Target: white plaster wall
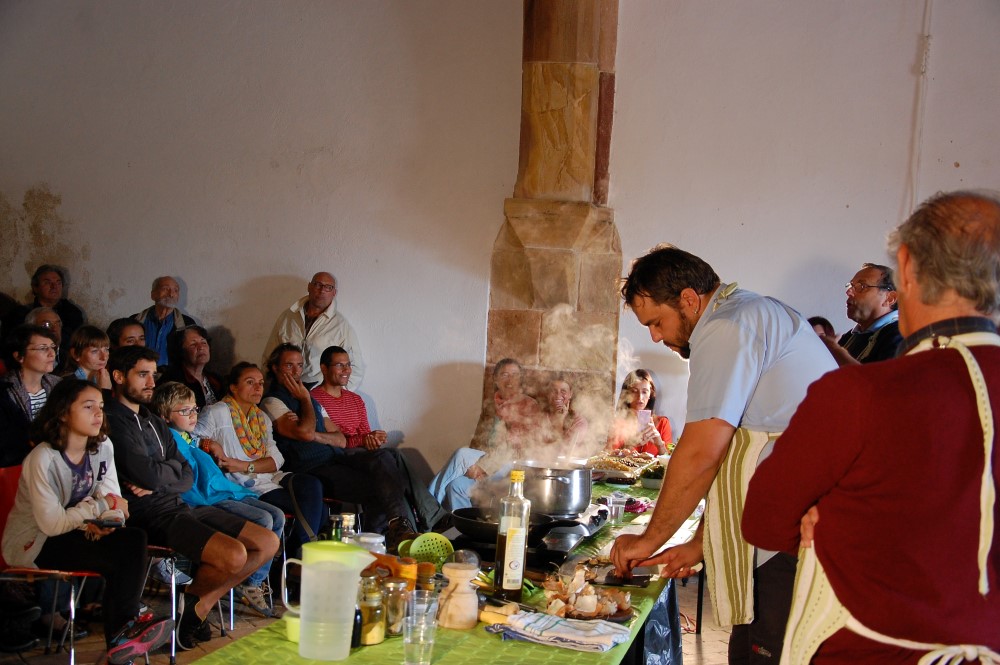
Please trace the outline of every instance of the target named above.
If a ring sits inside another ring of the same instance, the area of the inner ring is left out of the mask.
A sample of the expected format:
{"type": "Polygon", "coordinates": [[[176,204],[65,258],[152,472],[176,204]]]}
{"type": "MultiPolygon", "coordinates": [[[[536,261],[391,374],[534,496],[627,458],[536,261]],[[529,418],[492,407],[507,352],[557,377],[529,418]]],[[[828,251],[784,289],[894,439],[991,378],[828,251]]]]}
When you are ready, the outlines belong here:
{"type": "MultiPolygon", "coordinates": [[[[913,204],[937,191],[972,186],[998,188],[1000,92],[995,73],[1000,70],[1000,4],[987,0],[941,0],[698,2],[621,2],[610,204],[616,211],[626,264],[658,242],[672,242],[707,259],[724,280],[785,300],[806,315],[825,315],[841,333],[852,325],[845,315],[843,286],[864,261],[887,262],[884,238],[912,209],[913,204]],[[918,87],[925,19],[928,14],[931,39],[928,77],[922,95],[918,87]]],[[[655,347],[629,311],[621,324],[622,355],[635,365],[654,369],[661,380],[658,405],[680,430],[685,408],[686,364],[663,346],[655,347]]]]}
{"type": "MultiPolygon", "coordinates": [[[[373,399],[382,428],[399,431],[435,466],[471,435],[478,413],[485,345],[489,256],[516,173],[520,91],[521,3],[469,0],[406,2],[202,2],[6,0],[0,4],[0,193],[12,207],[4,210],[2,290],[26,295],[30,270],[42,260],[68,265],[75,281],[72,294],[99,324],[147,306],[149,281],[163,272],[182,276],[188,311],[235,338],[235,355],[256,361],[276,314],[300,294],[313,271],[330,268],[340,280],[339,305],[357,328],[369,368],[362,390],[373,399]],[[23,193],[41,182],[62,198],[56,213],[35,229],[20,217],[23,193]]],[[[845,330],[841,286],[862,261],[883,258],[882,237],[909,209],[911,199],[959,185],[996,185],[1000,8],[993,0],[936,1],[931,14],[932,48],[918,170],[909,169],[924,0],[627,1],[621,4],[610,196],[628,260],[660,241],[672,241],[702,255],[727,279],[786,300],[807,313],[823,313],[845,330]]],[[[684,364],[656,347],[627,312],[620,330],[642,366],[653,367],[665,381],[661,402],[678,429],[683,420],[684,364]]]]}
{"type": "Polygon", "coordinates": [[[71,293],[100,325],[149,305],[149,281],[162,272],[182,276],[186,309],[209,326],[225,326],[235,338],[236,357],[259,362],[267,334],[280,310],[305,293],[305,283],[315,270],[330,269],[340,280],[339,306],[357,328],[369,368],[362,390],[374,397],[375,417],[384,429],[405,432],[407,444],[425,448],[433,464],[470,438],[478,416],[484,358],[489,256],[516,173],[519,124],[521,17],[520,4],[461,0],[419,2],[65,2],[33,0],[0,4],[0,119],[0,191],[17,207],[26,188],[44,181],[60,197],[66,248],[44,240],[39,250],[29,229],[20,228],[22,246],[1,288],[25,294],[30,272],[41,259],[68,265],[76,281],[71,293]]]}

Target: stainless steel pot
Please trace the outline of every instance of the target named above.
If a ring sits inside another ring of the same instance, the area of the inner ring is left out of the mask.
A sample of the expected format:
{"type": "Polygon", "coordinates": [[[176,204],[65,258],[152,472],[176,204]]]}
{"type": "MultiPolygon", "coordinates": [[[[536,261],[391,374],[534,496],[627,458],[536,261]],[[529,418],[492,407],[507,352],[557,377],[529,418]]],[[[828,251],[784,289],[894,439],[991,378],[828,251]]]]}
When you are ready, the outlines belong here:
{"type": "Polygon", "coordinates": [[[531,513],[542,513],[557,517],[573,516],[583,512],[590,504],[592,488],[591,477],[591,470],[582,466],[559,467],[535,461],[519,462],[518,467],[525,470],[524,494],[531,502],[531,513]]]}

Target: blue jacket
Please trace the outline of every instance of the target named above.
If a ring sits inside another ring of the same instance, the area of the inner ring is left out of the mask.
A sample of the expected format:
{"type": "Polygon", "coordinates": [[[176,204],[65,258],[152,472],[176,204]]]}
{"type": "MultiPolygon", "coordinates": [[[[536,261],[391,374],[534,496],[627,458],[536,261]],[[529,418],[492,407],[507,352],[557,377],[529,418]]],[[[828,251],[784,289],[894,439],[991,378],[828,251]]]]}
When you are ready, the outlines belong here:
{"type": "Polygon", "coordinates": [[[248,488],[243,487],[230,480],[218,466],[210,455],[199,448],[197,441],[185,433],[170,428],[178,449],[194,471],[194,482],[191,488],[181,495],[182,500],[190,506],[209,506],[225,500],[240,500],[244,498],[256,498],[256,494],[248,488]]]}

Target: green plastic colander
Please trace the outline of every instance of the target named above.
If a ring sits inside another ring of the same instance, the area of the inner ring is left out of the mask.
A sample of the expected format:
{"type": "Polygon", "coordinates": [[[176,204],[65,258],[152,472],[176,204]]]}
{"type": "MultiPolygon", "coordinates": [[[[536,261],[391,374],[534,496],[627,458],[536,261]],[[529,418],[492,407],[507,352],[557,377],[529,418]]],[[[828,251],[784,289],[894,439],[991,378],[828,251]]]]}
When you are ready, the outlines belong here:
{"type": "Polygon", "coordinates": [[[452,544],[446,537],[438,533],[430,532],[419,535],[409,544],[408,555],[420,562],[426,562],[433,563],[439,572],[442,566],[454,551],[452,544]]]}

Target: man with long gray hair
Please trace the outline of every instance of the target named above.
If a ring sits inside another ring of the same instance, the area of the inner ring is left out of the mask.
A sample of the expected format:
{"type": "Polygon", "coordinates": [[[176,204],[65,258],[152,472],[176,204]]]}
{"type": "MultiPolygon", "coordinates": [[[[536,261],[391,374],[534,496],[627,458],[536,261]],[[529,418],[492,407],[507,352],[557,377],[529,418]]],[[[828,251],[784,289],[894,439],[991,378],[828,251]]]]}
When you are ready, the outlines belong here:
{"type": "Polygon", "coordinates": [[[1000,311],[1000,192],[964,191],[933,196],[890,236],[889,250],[896,257],[902,356],[891,361],[841,369],[814,382],[782,437],[750,482],[742,527],[745,537],[757,546],[791,552],[803,545],[782,662],[859,663],[1000,662],[1000,532],[996,528],[1000,451],[994,419],[1000,403],[1000,340],[992,317],[1000,311]]]}

